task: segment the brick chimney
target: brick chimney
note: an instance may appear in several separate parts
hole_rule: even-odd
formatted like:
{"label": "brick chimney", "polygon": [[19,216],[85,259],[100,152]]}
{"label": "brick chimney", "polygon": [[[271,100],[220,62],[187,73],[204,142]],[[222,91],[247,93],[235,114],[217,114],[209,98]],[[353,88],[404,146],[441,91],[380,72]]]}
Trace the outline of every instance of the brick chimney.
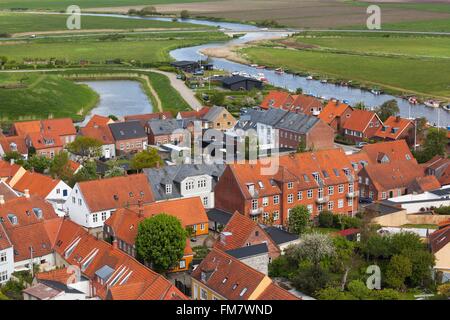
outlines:
{"label": "brick chimney", "polygon": [[25,189],[24,192],[25,199],[26,198],[30,198],[30,196],[29,189]]}
{"label": "brick chimney", "polygon": [[138,215],[139,217],[143,217],[144,213],[143,208],[143,202],[142,200],[138,200]]}
{"label": "brick chimney", "polygon": [[15,159],[11,158],[10,161],[10,165],[14,165],[15,163]]}
{"label": "brick chimney", "polygon": [[400,117],[398,114],[396,117],[396,122],[400,122]]}
{"label": "brick chimney", "polygon": [[114,239],[112,242],[112,244],[113,248],[118,249],[118,243],[117,239]]}

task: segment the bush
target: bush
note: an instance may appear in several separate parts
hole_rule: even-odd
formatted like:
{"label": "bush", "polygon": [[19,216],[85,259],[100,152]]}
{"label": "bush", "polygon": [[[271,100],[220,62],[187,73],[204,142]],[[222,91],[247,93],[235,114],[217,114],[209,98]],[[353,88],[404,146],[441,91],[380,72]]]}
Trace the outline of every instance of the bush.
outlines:
{"label": "bush", "polygon": [[434,212],[441,215],[450,215],[450,206],[442,206],[438,208],[436,208],[435,207]]}
{"label": "bush", "polygon": [[333,226],[336,228],[340,229],[357,228],[361,227],[362,223],[362,220],[356,217],[353,217],[341,214],[336,214],[338,215],[333,215]]}
{"label": "bush", "polygon": [[325,210],[325,211],[320,212],[319,217],[319,223],[320,227],[329,228],[333,226],[333,213],[329,211]]}

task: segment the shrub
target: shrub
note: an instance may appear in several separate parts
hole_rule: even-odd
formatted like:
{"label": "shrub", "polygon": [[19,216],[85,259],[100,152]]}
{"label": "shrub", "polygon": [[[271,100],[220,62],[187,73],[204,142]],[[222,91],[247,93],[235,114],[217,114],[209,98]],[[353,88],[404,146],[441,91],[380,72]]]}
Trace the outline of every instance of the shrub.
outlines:
{"label": "shrub", "polygon": [[319,223],[320,227],[322,227],[329,228],[333,226],[333,213],[329,211],[325,210],[325,211],[320,212],[319,217]]}

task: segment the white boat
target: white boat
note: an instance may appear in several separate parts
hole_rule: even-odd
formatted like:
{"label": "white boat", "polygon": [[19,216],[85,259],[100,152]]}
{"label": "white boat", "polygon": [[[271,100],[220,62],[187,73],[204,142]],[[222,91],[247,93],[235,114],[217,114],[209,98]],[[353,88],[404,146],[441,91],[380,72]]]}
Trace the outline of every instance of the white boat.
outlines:
{"label": "white boat", "polygon": [[408,100],[409,103],[412,104],[417,104],[418,102],[417,98],[415,97],[409,97]]}
{"label": "white boat", "polygon": [[275,68],[275,73],[278,74],[284,74],[284,70],[281,68],[277,68],[276,70]]}
{"label": "white boat", "polygon": [[380,95],[381,93],[381,91],[376,89],[371,89],[370,92],[375,95]]}
{"label": "white boat", "polygon": [[327,81],[328,80],[324,79],[319,82],[323,83],[327,83]]}
{"label": "white boat", "polygon": [[255,68],[259,66],[256,64],[251,64],[250,66]]}
{"label": "white boat", "polygon": [[439,103],[433,100],[428,100],[424,102],[424,105],[428,107],[437,108],[439,107]]}
{"label": "white boat", "polygon": [[307,75],[306,80],[313,80],[313,77],[312,76],[308,76]]}
{"label": "white boat", "polygon": [[241,72],[235,71],[231,73],[233,76],[236,76],[240,74],[240,73]]}
{"label": "white boat", "polygon": [[445,106],[444,104],[443,109],[450,112],[450,104],[446,105]]}

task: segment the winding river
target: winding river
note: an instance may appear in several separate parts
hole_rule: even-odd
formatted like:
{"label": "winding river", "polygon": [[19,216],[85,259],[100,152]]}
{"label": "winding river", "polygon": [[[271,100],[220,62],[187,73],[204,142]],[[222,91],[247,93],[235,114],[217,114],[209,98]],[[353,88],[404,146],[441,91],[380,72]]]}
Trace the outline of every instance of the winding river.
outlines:
{"label": "winding river", "polygon": [[[281,74],[276,74],[274,70],[262,70],[246,65],[219,58],[210,58],[216,69],[222,69],[230,72],[237,71],[241,71],[251,74],[256,74],[263,71],[269,83],[275,86],[295,91],[298,88],[302,88],[304,92],[320,97],[331,98],[335,98],[341,100],[347,100],[352,105],[362,101],[367,106],[371,108],[377,107],[387,100],[394,99],[398,102],[401,116],[409,118],[426,117],[431,124],[445,127],[450,125],[450,113],[440,108],[431,108],[421,104],[417,105],[412,105],[406,100],[387,94],[376,95],[364,90],[331,84],[321,82],[317,80],[308,80],[304,77],[287,73]],[[244,33],[248,31],[244,36],[224,43],[213,43],[197,46],[178,49],[171,51],[170,54],[175,60],[197,60],[207,58],[200,51],[203,49],[230,45],[235,44],[243,44],[252,41],[273,38],[275,35],[280,36],[279,32],[275,32],[259,28],[255,26],[238,23],[219,22],[195,19],[185,19],[180,21],[187,23],[193,23],[208,26],[214,26],[223,30],[230,31],[236,31]],[[132,19],[142,19],[166,21],[171,21],[171,18],[157,17],[142,17],[121,15],[105,14],[88,14],[90,15],[109,16]],[[286,34],[281,34],[287,37],[287,31]]]}

